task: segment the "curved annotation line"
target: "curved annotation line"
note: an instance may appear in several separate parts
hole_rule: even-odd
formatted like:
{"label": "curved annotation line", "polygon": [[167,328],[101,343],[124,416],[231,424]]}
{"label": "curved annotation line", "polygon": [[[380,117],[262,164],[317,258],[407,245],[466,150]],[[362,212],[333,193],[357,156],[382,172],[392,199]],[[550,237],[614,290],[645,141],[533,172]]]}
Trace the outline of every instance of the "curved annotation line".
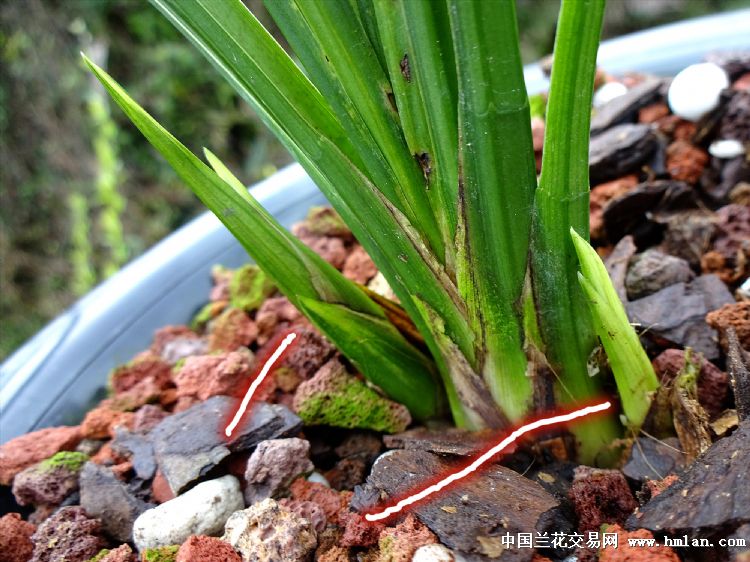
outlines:
{"label": "curved annotation line", "polygon": [[365,519],[372,522],[385,519],[399,512],[404,508],[438,492],[450,484],[464,478],[474,472],[493,457],[498,454],[525,434],[540,428],[567,422],[609,409],[611,405],[609,400],[595,405],[586,407],[564,414],[544,418],[528,423],[513,431],[510,435],[478,457],[464,469],[451,474],[445,478],[417,493],[413,494],[380,512],[364,514]]}
{"label": "curved annotation line", "polygon": [[239,423],[246,411],[255,392],[266,377],[275,363],[297,336],[295,332],[290,332],[282,341],[270,357],[264,364],[260,372],[248,389],[238,409],[230,423],[226,426],[225,433],[226,437],[231,437],[232,433]]}

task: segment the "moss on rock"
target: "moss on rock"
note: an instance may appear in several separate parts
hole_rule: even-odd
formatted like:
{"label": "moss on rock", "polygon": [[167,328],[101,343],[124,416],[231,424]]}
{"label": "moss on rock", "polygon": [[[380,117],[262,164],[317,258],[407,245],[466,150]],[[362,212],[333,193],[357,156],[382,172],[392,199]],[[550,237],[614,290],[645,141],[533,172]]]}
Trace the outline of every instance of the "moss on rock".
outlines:
{"label": "moss on rock", "polygon": [[262,270],[256,265],[248,264],[236,270],[233,275],[229,286],[230,298],[230,302],[231,306],[245,310],[247,312],[251,312],[259,308],[263,301],[275,292],[275,286]]}
{"label": "moss on rock", "polygon": [[179,549],[179,545],[171,545],[173,546],[168,546],[149,548],[143,551],[142,558],[144,562],[174,562],[176,559],[177,553]]}
{"label": "moss on rock", "polygon": [[89,456],[84,453],[67,451],[61,451],[41,462],[39,466],[39,470],[48,471],[57,468],[63,468],[73,473],[79,472],[84,464],[89,460]]}

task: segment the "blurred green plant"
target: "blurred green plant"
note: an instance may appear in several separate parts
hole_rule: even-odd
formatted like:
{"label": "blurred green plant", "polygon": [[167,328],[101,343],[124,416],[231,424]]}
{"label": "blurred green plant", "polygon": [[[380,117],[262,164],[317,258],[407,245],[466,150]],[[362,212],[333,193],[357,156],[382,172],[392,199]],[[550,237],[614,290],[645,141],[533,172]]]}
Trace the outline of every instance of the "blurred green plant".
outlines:
{"label": "blurred green plant", "polygon": [[[265,5],[299,59],[299,68],[241,1],[153,0],[153,4],[198,48],[250,104],[318,184],[384,274],[431,353],[416,348],[390,319],[381,305],[280,227],[218,158],[207,152],[210,169],[152,118],[108,74],[85,57],[86,62],[125,113],[201,199],[224,222],[284,294],[374,383],[422,420],[443,414],[447,405],[457,425],[474,429],[504,426],[531,414],[537,373],[527,355],[531,344],[556,376],[557,403],[592,400],[601,390],[601,378],[589,377],[587,365],[603,320],[610,336],[604,340],[629,430],[638,430],[658,382],[625,314],[608,314],[614,290],[595,252],[588,249],[588,141],[596,54],[604,9],[604,0],[563,0],[558,21],[541,175],[538,187],[531,136],[529,102],[524,85],[514,2],[399,0],[272,0]],[[604,417],[575,425],[581,459],[590,462],[620,434],[614,417]],[[576,250],[584,273],[582,292]],[[577,313],[588,306],[593,317]],[[639,373],[628,370],[635,360]]]}

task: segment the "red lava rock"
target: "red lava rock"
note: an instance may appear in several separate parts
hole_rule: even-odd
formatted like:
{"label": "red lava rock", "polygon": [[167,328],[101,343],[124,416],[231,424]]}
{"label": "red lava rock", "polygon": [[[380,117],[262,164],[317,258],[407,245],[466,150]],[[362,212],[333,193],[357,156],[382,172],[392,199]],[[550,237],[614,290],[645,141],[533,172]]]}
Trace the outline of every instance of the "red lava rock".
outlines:
{"label": "red lava rock", "polygon": [[110,383],[116,395],[129,390],[142,381],[150,379],[155,382],[159,388],[164,388],[171,382],[171,366],[157,355],[150,351],[146,351],[138,355],[129,363],[115,369],[110,376]]}
{"label": "red lava rock", "polygon": [[135,432],[145,433],[149,431],[168,415],[168,413],[158,406],[151,404],[145,404],[135,412],[132,423],[132,430]]}
{"label": "red lava rock", "polygon": [[97,464],[110,466],[126,462],[128,459],[117,454],[112,448],[110,442],[106,442],[91,458],[91,461]]}
{"label": "red lava rock", "polygon": [[286,327],[302,318],[301,314],[291,302],[285,297],[273,297],[265,300],[256,313],[255,320],[258,330],[258,334],[257,341],[258,345],[265,345],[277,330]]}
{"label": "red lava rock", "polygon": [[[699,401],[711,419],[721,413],[728,393],[729,381],[728,375],[719,369],[712,363],[700,357],[701,367],[697,384]],[[656,372],[663,384],[672,381],[685,365],[685,351],[677,349],[667,349],[654,359],[652,363]],[[695,361],[699,356],[693,355]]]}
{"label": "red lava rock", "polygon": [[650,500],[665,490],[680,479],[674,474],[670,474],[661,480],[647,480],[645,484],[647,488]]}
{"label": "red lava rock", "polygon": [[188,538],[180,547],[177,553],[175,561],[178,562],[242,562],[240,555],[227,543],[215,537],[193,535]]}
{"label": "red lava rock", "polygon": [[610,546],[599,550],[599,562],[679,562],[680,559],[672,548],[664,546],[629,546],[628,539],[653,539],[654,537],[651,532],[645,529],[639,529],[630,532],[626,531],[618,525],[613,525],[606,528],[605,532],[618,534],[617,548]]}
{"label": "red lava rock", "polygon": [[62,426],[60,427],[47,428],[20,436],[0,446],[0,485],[10,485],[15,475],[22,470],[30,466],[48,458],[60,451],[73,451],[82,438],[80,426]]}
{"label": "red lava rock", "polygon": [[172,413],[178,413],[187,410],[201,401],[193,396],[185,396],[177,399],[172,410]]}
{"label": "red lava rock", "polygon": [[246,381],[251,369],[252,355],[248,352],[235,351],[222,355],[200,355],[186,358],[181,368],[172,376],[177,388],[177,397],[193,396],[203,400],[215,395],[236,395]]}
{"label": "red lava rock", "polygon": [[569,497],[573,504],[579,521],[578,529],[582,532],[595,531],[604,523],[623,523],[638,505],[635,500],[624,476],[620,471],[599,469],[585,466],[580,466],[575,469],[574,480],[569,491]]}
{"label": "red lava rock", "polygon": [[306,325],[295,329],[297,336],[295,344],[282,362],[280,366],[286,366],[295,370],[299,375],[305,379],[311,378],[323,364],[325,364],[334,353],[335,349],[329,341],[325,338],[312,326]]}
{"label": "red lava rock", "polygon": [[437,543],[437,537],[423,524],[413,515],[413,514],[409,513],[404,520],[394,527],[385,528],[380,535],[378,542],[382,552],[387,548],[389,556],[388,560],[392,562],[410,562],[415,551],[420,547],[429,544]]}
{"label": "red lava rock", "polygon": [[161,504],[175,498],[175,495],[166,479],[161,471],[157,470],[152,482],[151,489],[151,494],[155,502]]}
{"label": "red lava rock", "polygon": [[26,562],[31,558],[34,546],[31,537],[35,530],[35,525],[22,520],[20,514],[16,513],[9,513],[0,518],[0,562]]}
{"label": "red lava rock", "polygon": [[316,554],[316,562],[348,562],[350,561],[348,549],[340,546],[333,546],[326,550],[321,554]]}
{"label": "red lava rock", "polygon": [[707,314],[706,321],[709,325],[718,331],[721,344],[726,350],[727,346],[725,331],[730,327],[733,327],[737,335],[738,340],[741,346],[746,350],[750,351],[750,301],[742,301],[731,304],[727,304],[718,309]]}
{"label": "red lava rock", "polygon": [[72,469],[66,466],[56,466],[50,467],[43,464],[30,467],[20,472],[14,477],[12,491],[18,505],[59,505],[70,494],[78,489],[78,483],[79,469]]}
{"label": "red lava rock", "polygon": [[137,558],[129,545],[124,544],[110,551],[97,562],[137,562]]}
{"label": "red lava rock", "polygon": [[138,382],[126,391],[116,394],[113,398],[109,399],[113,409],[124,411],[132,411],[137,409],[143,405],[160,401],[163,393],[171,387],[171,380],[157,380],[151,377],[149,377]]}
{"label": "red lava rock", "polygon": [[299,478],[290,485],[290,491],[293,499],[313,502],[320,506],[329,521],[333,524],[339,524],[339,513],[346,509],[349,503],[351,496],[351,492],[339,492],[319,483],[314,482],[310,482],[304,478]]}
{"label": "red lava rock", "polygon": [[340,238],[326,237],[321,237],[305,242],[309,247],[337,269],[341,270],[346,260],[348,253],[343,242]]}
{"label": "red lava rock", "polygon": [[256,325],[244,311],[238,308],[229,308],[223,312],[214,320],[210,323],[209,346],[209,351],[233,351],[240,347],[249,346],[256,338],[258,334],[258,330]]}
{"label": "red lava rock", "polygon": [[287,498],[283,498],[278,501],[279,505],[301,517],[308,520],[317,533],[321,533],[325,529],[327,522],[327,518],[321,507],[316,503],[310,501],[294,500]]}
{"label": "red lava rock", "polygon": [[151,347],[150,348],[153,353],[160,356],[163,352],[166,344],[176,339],[182,339],[187,338],[194,339],[198,339],[199,337],[195,332],[188,327],[183,325],[168,325],[157,330],[154,335]]}
{"label": "red lava rock", "polygon": [[344,532],[341,538],[340,546],[349,547],[367,547],[372,546],[378,543],[378,538],[385,528],[384,524],[377,522],[369,522],[363,516],[358,513],[346,510],[342,510],[339,515],[339,524],[344,527]]}
{"label": "red lava rock", "polygon": [[608,202],[632,190],[638,183],[637,175],[631,174],[618,179],[597,185],[591,190],[590,197],[590,223],[591,237],[595,239],[605,239],[603,215],[603,211]]}
{"label": "red lava rock", "polygon": [[30,562],[84,562],[99,553],[107,544],[101,534],[101,522],[97,519],[89,519],[82,507],[65,507],[59,510],[40,525],[32,537],[34,545],[33,556]]}
{"label": "red lava rock", "polygon": [[120,481],[126,482],[130,479],[128,478],[133,469],[133,465],[131,461],[123,461],[125,462],[118,463],[110,467],[110,468],[113,473]]}
{"label": "red lava rock", "polygon": [[349,458],[339,460],[332,468],[323,474],[330,484],[332,488],[339,490],[352,490],[357,485],[361,484],[365,479],[367,471],[367,464],[365,460],[360,458]]}
{"label": "red lava rock", "polygon": [[661,119],[669,115],[670,113],[669,107],[664,102],[657,102],[644,107],[639,110],[638,119],[639,122],[648,124],[657,122]]}
{"label": "red lava rock", "polygon": [[250,456],[244,476],[247,486],[244,494],[246,503],[250,505],[267,498],[280,496],[298,476],[312,472],[315,468],[309,458],[310,448],[309,442],[303,439],[293,437],[282,439],[269,439],[260,443]]}
{"label": "red lava rock", "polygon": [[365,285],[377,274],[377,268],[362,246],[356,244],[344,263],[342,272],[344,276],[358,283]]}
{"label": "red lava rock", "polygon": [[84,438],[95,439],[104,439],[113,436],[114,426],[123,425],[129,428],[132,426],[133,413],[128,412],[124,412],[113,409],[109,400],[104,400],[98,406],[87,413],[81,425],[81,433]]}
{"label": "red lava rock", "polygon": [[737,91],[750,90],[750,72],[746,72],[736,79],[732,85],[732,89]]}
{"label": "red lava rock", "polygon": [[712,245],[712,251],[702,256],[701,265],[712,271],[719,270],[723,280],[729,283],[734,283],[745,279],[750,271],[750,206],[735,204],[731,204],[718,209],[715,215],[717,220],[715,233]]}
{"label": "red lava rock", "polygon": [[230,300],[230,286],[233,275],[233,271],[221,266],[215,266],[212,270],[213,287],[212,287],[209,298],[213,302],[226,302]]}
{"label": "red lava rock", "polygon": [[666,153],[666,166],[669,173],[673,179],[684,181],[693,184],[699,180],[709,160],[709,154],[704,150],[695,146],[684,140],[677,140],[668,146]]}

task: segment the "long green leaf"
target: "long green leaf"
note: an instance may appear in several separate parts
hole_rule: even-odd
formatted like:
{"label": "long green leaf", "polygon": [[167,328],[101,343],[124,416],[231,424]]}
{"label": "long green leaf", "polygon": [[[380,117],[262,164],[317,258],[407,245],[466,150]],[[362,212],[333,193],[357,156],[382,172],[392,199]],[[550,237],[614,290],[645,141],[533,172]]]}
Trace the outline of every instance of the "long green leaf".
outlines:
{"label": "long green leaf", "polygon": [[514,420],[527,415],[532,394],[532,385],[526,374],[526,359],[523,349],[521,302],[529,245],[531,208],[536,181],[528,102],[523,76],[513,0],[486,2],[449,0],[450,15],[458,69],[459,119],[459,251],[457,265],[459,289],[467,303],[474,332],[479,335],[476,344],[482,361],[473,367],[481,370],[494,398],[508,417]]}
{"label": "long green leaf", "polygon": [[455,67],[447,8],[444,3],[425,0],[375,0],[374,4],[391,84],[393,89],[404,134],[411,153],[420,163],[427,187],[427,193],[434,217],[438,222],[446,250],[445,265],[452,269],[455,261],[454,241],[457,221],[457,103]]}
{"label": "long green leaf", "polygon": [[[291,302],[302,309],[314,307],[311,303],[332,303],[340,313],[368,319],[370,342],[368,346],[348,346],[344,351],[353,361],[362,366],[362,373],[383,384],[382,370],[401,372],[401,380],[382,387],[398,400],[407,400],[406,405],[415,404],[399,388],[418,387],[422,392],[430,388],[434,398],[417,405],[415,416],[422,418],[437,415],[439,388],[435,383],[430,361],[407,341],[387,320],[382,310],[354,283],[348,280],[323,259],[287,232],[268,214],[219,160],[209,152],[209,159],[216,169],[216,174],[163,128],[131,98],[108,74],[84,57],[85,61],[113,98],[154,147],[165,157],[181,178],[224,223]],[[313,321],[336,342],[341,339],[333,324]],[[381,365],[370,361],[375,352],[381,353]],[[405,363],[412,369],[406,371],[402,369]],[[397,357],[393,352],[394,347],[400,349]]]}
{"label": "long green leaf", "polygon": [[648,414],[653,396],[659,385],[654,369],[640,342],[638,335],[630,324],[624,308],[611,281],[605,266],[594,249],[579,235],[571,228],[570,233],[580,263],[581,271],[578,275],[578,279],[587,299],[595,330],[606,352],[616,383],[627,425],[632,430],[637,432]]}
{"label": "long green leaf", "polygon": [[367,378],[379,387],[389,396],[405,405],[416,419],[423,420],[433,417],[444,410],[444,398],[433,364],[404,338],[387,320],[352,310],[343,306],[302,298],[301,309],[337,346]]}

